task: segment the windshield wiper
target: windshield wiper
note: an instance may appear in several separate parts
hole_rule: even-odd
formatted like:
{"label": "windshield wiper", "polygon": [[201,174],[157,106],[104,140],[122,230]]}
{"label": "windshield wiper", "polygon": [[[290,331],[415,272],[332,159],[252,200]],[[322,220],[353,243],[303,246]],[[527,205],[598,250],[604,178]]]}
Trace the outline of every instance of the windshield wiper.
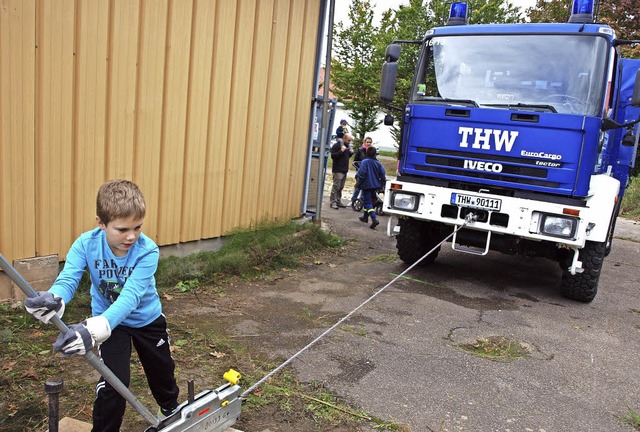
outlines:
{"label": "windshield wiper", "polygon": [[540,104],[534,104],[518,103],[516,104],[482,104],[483,106],[494,107],[498,107],[511,109],[518,110],[522,109],[526,110],[543,111],[547,111],[557,113],[557,111],[554,106],[550,105]]}
{"label": "windshield wiper", "polygon": [[435,104],[456,105],[461,105],[475,107],[479,107],[477,103],[473,100],[463,99],[454,99],[438,97],[420,96],[416,99],[419,101],[423,101],[430,102]]}

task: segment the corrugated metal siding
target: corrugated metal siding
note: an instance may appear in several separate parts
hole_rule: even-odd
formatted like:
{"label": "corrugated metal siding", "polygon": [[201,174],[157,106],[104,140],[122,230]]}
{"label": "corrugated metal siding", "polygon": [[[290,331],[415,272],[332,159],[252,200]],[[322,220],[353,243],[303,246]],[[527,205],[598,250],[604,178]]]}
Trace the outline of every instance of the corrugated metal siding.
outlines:
{"label": "corrugated metal siding", "polygon": [[141,186],[149,208],[143,231],[162,245],[217,237],[236,227],[245,226],[267,218],[286,218],[299,216],[302,197],[320,0],[0,0],[0,251],[10,260],[58,253],[62,259],[78,234],[95,226],[95,195],[100,184],[108,178],[130,178]]}

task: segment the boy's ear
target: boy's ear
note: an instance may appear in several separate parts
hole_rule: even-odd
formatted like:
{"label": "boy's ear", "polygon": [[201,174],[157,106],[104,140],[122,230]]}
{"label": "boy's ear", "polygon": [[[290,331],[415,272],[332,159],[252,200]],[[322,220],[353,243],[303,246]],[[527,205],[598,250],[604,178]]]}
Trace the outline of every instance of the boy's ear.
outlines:
{"label": "boy's ear", "polygon": [[106,225],[102,222],[99,216],[96,216],[96,220],[99,227],[104,230],[105,228],[106,230]]}

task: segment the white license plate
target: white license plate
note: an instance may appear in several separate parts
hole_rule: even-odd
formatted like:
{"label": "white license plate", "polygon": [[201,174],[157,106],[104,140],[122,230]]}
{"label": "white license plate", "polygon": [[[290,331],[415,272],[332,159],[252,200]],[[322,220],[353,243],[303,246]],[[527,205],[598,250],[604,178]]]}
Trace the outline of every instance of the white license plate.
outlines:
{"label": "white license plate", "polygon": [[489,211],[500,211],[501,207],[501,200],[497,199],[465,194],[452,193],[451,198],[451,204],[460,206],[465,207],[484,210]]}

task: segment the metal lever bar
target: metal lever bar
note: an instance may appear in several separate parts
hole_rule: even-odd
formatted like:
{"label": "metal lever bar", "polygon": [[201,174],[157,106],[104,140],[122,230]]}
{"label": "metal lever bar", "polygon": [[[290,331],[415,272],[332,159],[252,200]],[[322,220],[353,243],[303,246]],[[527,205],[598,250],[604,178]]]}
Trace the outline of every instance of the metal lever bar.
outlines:
{"label": "metal lever bar", "polygon": [[[95,369],[99,372],[106,381],[141,415],[145,418],[150,425],[157,426],[162,422],[148,410],[104,363],[100,359],[92,350],[88,350],[84,356],[85,360]],[[0,252],[0,267],[24,293],[27,297],[37,297],[37,292],[28,283],[11,265]],[[51,321],[60,332],[64,333],[69,330],[65,323],[55,314]]]}

